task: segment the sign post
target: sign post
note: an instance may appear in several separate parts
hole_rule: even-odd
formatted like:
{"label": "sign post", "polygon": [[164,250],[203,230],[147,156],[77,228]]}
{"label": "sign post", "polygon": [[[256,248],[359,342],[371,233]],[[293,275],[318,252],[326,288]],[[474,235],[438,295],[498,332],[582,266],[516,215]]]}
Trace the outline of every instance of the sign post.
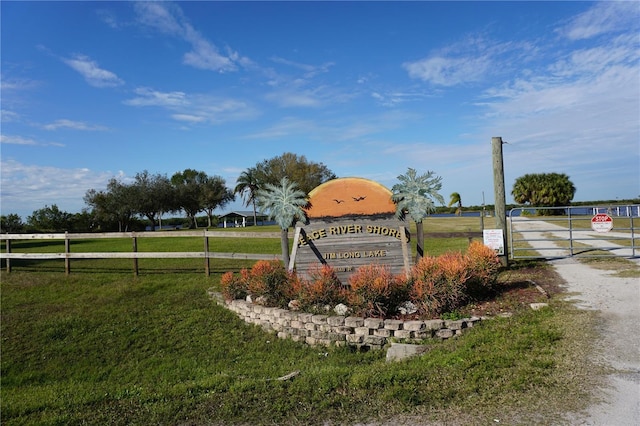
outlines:
{"label": "sign post", "polygon": [[607,214],[603,213],[599,213],[592,217],[591,222],[591,226],[594,231],[601,233],[605,233],[610,231],[613,227],[613,219]]}

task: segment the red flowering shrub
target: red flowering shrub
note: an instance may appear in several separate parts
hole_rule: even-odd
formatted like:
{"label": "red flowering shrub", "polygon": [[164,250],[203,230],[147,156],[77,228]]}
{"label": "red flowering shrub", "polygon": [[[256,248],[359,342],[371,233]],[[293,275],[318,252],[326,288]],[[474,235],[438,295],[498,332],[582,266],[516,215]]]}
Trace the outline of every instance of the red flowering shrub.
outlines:
{"label": "red flowering shrub", "polygon": [[410,295],[413,303],[418,306],[421,314],[431,317],[437,316],[443,313],[452,311],[462,305],[466,299],[466,283],[470,276],[465,258],[460,252],[451,252],[435,257],[424,256],[412,267]]}
{"label": "red flowering shrub", "polygon": [[302,280],[297,297],[301,304],[303,309],[313,310],[320,306],[324,306],[329,305],[333,307],[338,304],[346,302],[345,292],[345,288],[340,281],[334,270],[331,266],[318,264],[309,269],[309,279]]}
{"label": "red flowering shrub", "polygon": [[478,242],[472,242],[465,254],[451,252],[435,257],[424,256],[414,265],[409,279],[402,275],[393,275],[388,267],[374,264],[359,267],[349,278],[347,287],[340,282],[333,268],[327,265],[318,265],[309,271],[309,279],[304,280],[286,270],[280,261],[257,261],[251,270],[242,269],[238,275],[228,272],[223,275],[220,283],[223,295],[227,299],[243,298],[249,294],[255,299],[263,296],[269,306],[287,307],[291,300],[297,299],[305,310],[313,310],[320,306],[347,303],[357,316],[387,317],[394,314],[402,303],[411,300],[419,309],[419,314],[426,317],[436,317],[459,308],[468,301],[485,297],[494,290],[500,266],[499,259],[493,250]]}
{"label": "red flowering shrub", "polygon": [[467,262],[470,276],[467,285],[467,292],[471,298],[478,299],[486,296],[492,293],[495,288],[500,267],[500,262],[498,257],[494,250],[479,242],[475,241],[470,244],[466,253]]}
{"label": "red flowering shrub", "polygon": [[243,299],[247,296],[247,281],[243,280],[242,277],[234,275],[234,272],[227,272],[222,275],[220,283],[221,292],[224,298],[228,300]]}
{"label": "red flowering shrub", "polygon": [[347,291],[347,300],[349,305],[358,315],[376,317],[385,317],[387,314],[395,312],[399,303],[400,295],[404,290],[406,284],[403,278],[399,276],[394,276],[387,267],[375,264],[360,266],[349,278],[349,287]]}
{"label": "red flowering shrub", "polygon": [[255,263],[250,272],[248,284],[248,292],[254,299],[262,296],[266,298],[269,305],[275,306],[286,307],[292,294],[291,288],[292,276],[279,260],[268,261],[262,260]]}
{"label": "red flowering shrub", "polygon": [[293,273],[288,273],[288,277],[287,282],[283,285],[282,290],[282,294],[287,299],[287,303],[292,300],[297,299],[303,290],[305,283],[297,274]]}
{"label": "red flowering shrub", "polygon": [[309,270],[309,280],[305,280],[301,283],[298,298],[303,308],[312,308],[328,305],[334,306],[340,303],[346,303],[345,288],[338,278],[333,268],[328,265],[319,265],[319,264]]}

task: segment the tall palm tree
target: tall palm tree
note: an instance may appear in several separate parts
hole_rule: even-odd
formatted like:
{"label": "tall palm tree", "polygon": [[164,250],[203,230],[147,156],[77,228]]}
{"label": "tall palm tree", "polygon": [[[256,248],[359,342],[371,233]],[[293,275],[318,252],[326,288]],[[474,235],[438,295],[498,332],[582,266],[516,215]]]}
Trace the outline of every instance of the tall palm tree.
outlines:
{"label": "tall palm tree", "polygon": [[457,203],[457,207],[456,212],[455,211],[456,216],[460,216],[462,212],[462,208],[461,197],[459,193],[455,192],[453,192],[450,196],[450,201],[448,205],[448,207],[450,207]]}
{"label": "tall palm tree", "polygon": [[283,177],[280,182],[281,185],[265,184],[264,188],[258,190],[256,194],[256,201],[259,207],[268,213],[269,217],[274,219],[281,229],[281,242],[282,256],[285,267],[289,265],[289,251],[288,228],[294,224],[296,220],[305,221],[306,217],[303,207],[307,205],[307,194],[299,189],[296,184]]}
{"label": "tall palm tree", "polygon": [[434,200],[444,205],[444,198],[437,192],[442,188],[441,177],[434,177],[434,173],[430,171],[421,175],[417,175],[416,169],[408,168],[407,174],[398,176],[399,183],[392,187],[392,199],[396,204],[396,216],[403,219],[407,213],[416,224],[417,238],[417,252],[416,261],[423,257],[424,253],[424,237],[422,220],[431,212],[435,210]]}
{"label": "tall palm tree", "polygon": [[236,182],[236,186],[234,189],[234,194],[241,194],[244,201],[244,205],[248,207],[251,203],[253,210],[254,226],[257,226],[256,198],[256,194],[260,187],[260,182],[259,182],[256,168],[252,167],[242,172]]}

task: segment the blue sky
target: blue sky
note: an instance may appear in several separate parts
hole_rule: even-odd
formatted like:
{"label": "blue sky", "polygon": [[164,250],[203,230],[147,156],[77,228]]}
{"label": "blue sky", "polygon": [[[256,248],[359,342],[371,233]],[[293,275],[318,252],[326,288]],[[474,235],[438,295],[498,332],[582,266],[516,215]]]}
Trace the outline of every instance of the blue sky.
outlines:
{"label": "blue sky", "polygon": [[[232,189],[240,173],[264,159],[291,152],[324,164],[340,177],[355,176],[376,180],[390,188],[409,167],[442,176],[444,197],[459,191],[465,206],[494,203],[491,137],[500,135],[508,144],[504,145],[505,186],[509,193],[516,178],[527,173],[566,173],[577,187],[576,201],[638,197],[640,193],[640,2],[40,2],[0,2],[1,6],[1,213],[26,216],[48,204],[75,214],[86,206],[82,199],[88,189],[102,190],[112,176],[127,182],[144,170],[169,176],[188,167],[223,177]],[[243,208],[240,198],[224,210]]]}

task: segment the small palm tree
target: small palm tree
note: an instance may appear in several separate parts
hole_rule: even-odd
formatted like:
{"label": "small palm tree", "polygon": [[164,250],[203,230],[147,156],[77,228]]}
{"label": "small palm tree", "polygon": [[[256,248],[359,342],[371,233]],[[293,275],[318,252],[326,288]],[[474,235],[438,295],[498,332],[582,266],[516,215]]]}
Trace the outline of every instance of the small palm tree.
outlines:
{"label": "small palm tree", "polygon": [[281,229],[281,242],[282,256],[285,267],[289,265],[289,251],[288,228],[294,224],[296,220],[305,221],[306,217],[303,207],[308,203],[306,193],[298,189],[297,185],[285,177],[281,179],[280,185],[265,184],[264,188],[257,191],[256,196],[256,201],[260,208],[267,212],[270,218],[274,219]]}
{"label": "small palm tree", "polygon": [[455,192],[453,192],[450,196],[450,201],[448,205],[448,207],[450,207],[457,203],[457,207],[456,212],[455,211],[456,216],[460,216],[462,212],[462,208],[461,197],[459,193]]}
{"label": "small palm tree", "polygon": [[406,174],[397,176],[401,183],[397,184],[392,187],[392,199],[396,204],[396,216],[402,219],[408,213],[411,218],[416,223],[417,239],[417,252],[416,261],[424,256],[424,237],[422,221],[431,212],[435,210],[434,200],[444,205],[444,198],[437,192],[442,188],[441,177],[434,177],[434,173],[430,171],[422,175],[418,176],[415,169],[409,168]]}
{"label": "small palm tree", "polygon": [[244,201],[244,205],[248,207],[251,204],[253,208],[254,226],[257,226],[256,198],[256,194],[260,186],[255,168],[250,168],[241,173],[236,182],[236,186],[234,189],[234,194],[241,194]]}

